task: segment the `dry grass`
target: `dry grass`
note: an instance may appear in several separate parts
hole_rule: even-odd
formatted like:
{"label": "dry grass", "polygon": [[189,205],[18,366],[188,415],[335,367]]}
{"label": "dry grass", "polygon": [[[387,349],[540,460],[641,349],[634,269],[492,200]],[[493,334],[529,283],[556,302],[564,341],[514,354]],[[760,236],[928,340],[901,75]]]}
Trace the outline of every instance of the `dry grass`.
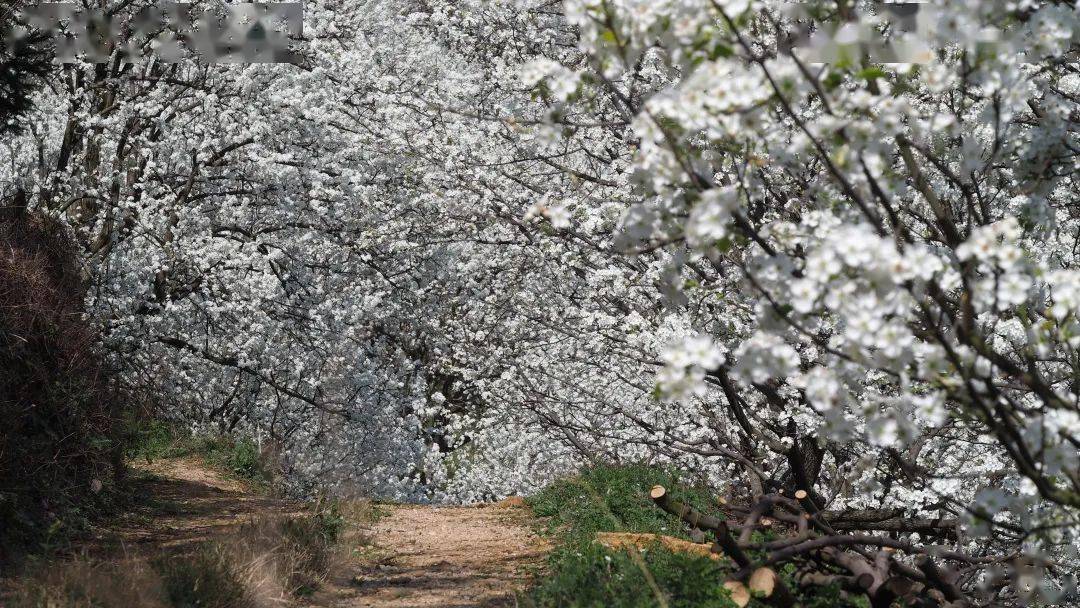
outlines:
{"label": "dry grass", "polygon": [[347,549],[369,541],[359,529],[379,516],[369,502],[352,501],[319,503],[307,514],[282,517],[259,517],[245,524],[227,538],[201,544],[185,554],[159,556],[154,559],[99,563],[82,560],[69,561],[59,568],[56,564],[24,579],[17,592],[14,606],[29,608],[130,608],[134,606],[156,608],[253,608],[289,605],[297,598],[310,594],[324,582],[331,572],[348,554]]}
{"label": "dry grass", "polygon": [[647,549],[659,545],[672,552],[689,554],[717,560],[723,559],[723,554],[711,552],[711,545],[706,543],[696,543],[666,535],[647,533],[598,532],[596,537],[598,543],[610,549],[630,549],[634,550]]}
{"label": "dry grass", "polygon": [[58,221],[24,212],[13,214],[0,209],[0,421],[0,557],[0,567],[20,562],[23,553],[79,527],[86,516],[105,509],[121,477],[122,431],[128,400],[110,380],[95,346],[97,336],[83,317],[83,297],[85,292],[74,241]]}
{"label": "dry grass", "polygon": [[155,608],[166,608],[160,577],[144,562],[136,561],[104,564],[78,560],[59,568],[42,569],[19,587],[13,606],[19,607],[54,608],[138,607]]}

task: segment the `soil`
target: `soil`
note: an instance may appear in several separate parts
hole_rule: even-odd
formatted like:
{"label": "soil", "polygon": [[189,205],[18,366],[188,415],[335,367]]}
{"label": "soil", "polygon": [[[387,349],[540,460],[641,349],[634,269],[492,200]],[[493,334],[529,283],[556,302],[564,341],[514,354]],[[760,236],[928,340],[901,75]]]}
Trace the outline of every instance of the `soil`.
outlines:
{"label": "soil", "polygon": [[282,516],[300,512],[304,506],[296,501],[265,496],[245,484],[207,466],[197,458],[177,458],[133,465],[135,494],[140,497],[140,505],[120,517],[96,529],[92,537],[79,544],[75,553],[96,559],[112,559],[126,557],[151,557],[167,553],[182,553],[198,544],[233,532],[244,523],[261,516]]}
{"label": "soil", "polygon": [[346,584],[335,581],[338,597],[331,605],[352,608],[451,608],[516,606],[515,591],[522,589],[531,575],[536,573],[548,549],[547,544],[530,529],[530,515],[528,509],[501,504],[466,507],[440,507],[409,505],[389,506],[389,514],[370,530],[375,544],[376,558],[359,569]]}
{"label": "soil", "polygon": [[[302,601],[302,605],[341,608],[449,608],[517,606],[515,595],[540,566],[549,546],[532,531],[530,511],[519,498],[488,505],[446,507],[417,505],[378,505],[384,515],[359,534],[349,534],[345,555],[334,575],[312,596]],[[141,503],[126,514],[96,528],[89,537],[80,541],[70,553],[97,560],[116,561],[185,553],[201,542],[225,536],[252,519],[297,514],[305,508],[302,502],[266,496],[191,457],[134,464],[133,483]],[[0,584],[0,606],[4,603]]]}

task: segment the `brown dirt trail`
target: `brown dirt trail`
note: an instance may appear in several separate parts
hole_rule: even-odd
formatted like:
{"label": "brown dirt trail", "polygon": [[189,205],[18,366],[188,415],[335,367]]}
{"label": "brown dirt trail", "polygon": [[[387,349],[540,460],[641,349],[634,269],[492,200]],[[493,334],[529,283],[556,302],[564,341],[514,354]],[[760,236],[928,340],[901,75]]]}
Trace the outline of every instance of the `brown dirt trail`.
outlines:
{"label": "brown dirt trail", "polygon": [[348,585],[337,584],[338,598],[331,604],[345,608],[491,608],[516,605],[515,592],[524,587],[531,572],[535,572],[548,548],[545,542],[531,531],[527,509],[490,505],[463,507],[438,507],[411,505],[391,506],[389,515],[381,519],[371,530],[376,549],[377,558],[354,574]]}
{"label": "brown dirt trail", "polygon": [[80,542],[76,553],[99,559],[126,557],[151,557],[165,554],[182,553],[207,540],[219,539],[257,517],[297,514],[304,508],[298,501],[261,496],[241,482],[229,478],[194,458],[177,458],[133,465],[137,477],[133,482],[137,494],[144,497],[143,504],[96,530],[92,538]]}
{"label": "brown dirt trail", "polygon": [[[337,565],[332,576],[312,596],[300,601],[299,605],[342,608],[492,608],[516,605],[515,592],[522,589],[541,563],[549,547],[531,530],[529,511],[518,498],[494,505],[447,507],[412,505],[378,505],[387,514],[358,534],[346,534],[345,558]],[[194,457],[133,464],[133,489],[142,499],[129,512],[98,526],[87,536],[77,542],[68,555],[115,563],[189,553],[206,541],[224,538],[254,520],[301,514],[306,506],[302,502],[264,496],[240,482],[227,477]],[[4,605],[10,581],[0,580],[0,606]]]}

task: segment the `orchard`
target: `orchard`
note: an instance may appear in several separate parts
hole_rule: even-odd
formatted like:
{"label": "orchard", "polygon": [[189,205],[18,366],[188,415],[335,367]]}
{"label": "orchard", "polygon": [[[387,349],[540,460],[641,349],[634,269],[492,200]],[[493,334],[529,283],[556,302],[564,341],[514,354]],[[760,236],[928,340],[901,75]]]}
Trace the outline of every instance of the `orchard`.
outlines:
{"label": "orchard", "polygon": [[[530,493],[584,465],[659,462],[712,484],[737,516],[708,528],[745,572],[766,566],[805,582],[853,589],[877,606],[1051,606],[1075,593],[1080,557],[1080,171],[1080,14],[1071,2],[990,0],[913,5],[933,15],[902,29],[879,2],[747,0],[315,0],[305,3],[301,61],[291,64],[143,60],[64,64],[34,98],[21,132],[0,142],[0,195],[24,195],[29,209],[65,222],[79,244],[88,284],[87,315],[123,388],[158,400],[169,418],[192,428],[247,432],[279,450],[293,491],[348,484],[385,499],[466,502]],[[778,537],[751,535],[763,517],[787,526]],[[691,514],[661,491],[660,507],[685,518]],[[147,2],[101,1],[123,12]]]}

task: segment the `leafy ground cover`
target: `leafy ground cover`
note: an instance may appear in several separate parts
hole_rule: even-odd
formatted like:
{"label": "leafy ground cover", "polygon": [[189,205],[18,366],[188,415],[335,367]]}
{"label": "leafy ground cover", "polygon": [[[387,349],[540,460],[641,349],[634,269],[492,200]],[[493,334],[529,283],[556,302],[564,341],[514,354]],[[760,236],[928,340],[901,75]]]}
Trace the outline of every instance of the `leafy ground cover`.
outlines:
{"label": "leafy ground cover", "polygon": [[272,459],[263,452],[251,437],[222,434],[195,433],[170,422],[157,420],[136,425],[131,429],[132,441],[127,453],[128,459],[150,461],[169,458],[198,457],[209,465],[238,479],[264,489],[269,488],[274,479]]}
{"label": "leafy ground cover", "polygon": [[[672,551],[658,543],[638,549],[609,549],[596,542],[597,532],[649,533],[691,540],[691,528],[680,520],[655,506],[647,494],[655,484],[669,488],[673,498],[702,512],[724,518],[715,494],[706,486],[688,482],[677,473],[646,465],[590,467],[576,476],[553,483],[528,500],[546,534],[552,538],[556,546],[549,556],[546,572],[522,598],[522,605],[535,607],[686,608],[734,608],[738,605],[723,584],[734,571],[731,561]],[[837,589],[823,588],[799,598],[804,606],[813,607],[861,605],[841,597]],[[796,588],[790,569],[779,574],[792,589]],[[764,606],[760,598],[752,598],[748,606]]]}

